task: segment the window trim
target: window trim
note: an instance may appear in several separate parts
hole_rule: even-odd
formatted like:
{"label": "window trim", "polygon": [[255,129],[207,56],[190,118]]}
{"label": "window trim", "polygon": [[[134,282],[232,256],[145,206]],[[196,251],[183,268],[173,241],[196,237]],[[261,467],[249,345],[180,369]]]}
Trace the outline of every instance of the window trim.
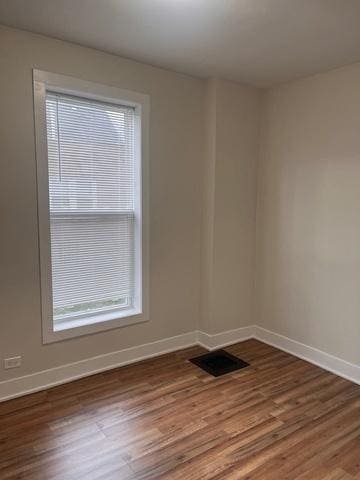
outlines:
{"label": "window trim", "polygon": [[[147,95],[87,81],[68,76],[33,69],[34,106],[37,182],[39,247],[41,305],[42,329],[42,339],[44,344],[144,322],[149,320],[149,201],[148,180],[149,160],[148,155],[149,133],[149,96]],[[50,237],[49,190],[45,99],[47,91],[68,94],[86,98],[134,107],[137,124],[135,141],[136,175],[139,180],[135,199],[140,199],[135,206],[136,216],[141,219],[135,236],[136,246],[140,259],[135,266],[138,287],[138,295],[142,300],[142,308],[124,311],[108,312],[90,317],[65,321],[54,327],[52,309],[52,285]]]}

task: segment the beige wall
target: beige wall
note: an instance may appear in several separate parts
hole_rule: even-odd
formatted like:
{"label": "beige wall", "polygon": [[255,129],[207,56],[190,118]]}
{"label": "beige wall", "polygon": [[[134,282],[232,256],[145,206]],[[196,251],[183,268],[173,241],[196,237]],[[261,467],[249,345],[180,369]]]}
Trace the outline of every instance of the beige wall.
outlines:
{"label": "beige wall", "polygon": [[[220,80],[205,81],[163,70],[64,42],[0,27],[0,358],[22,354],[24,364],[19,370],[0,370],[0,381],[14,377],[191,331],[199,327],[210,334],[257,323],[266,328],[355,363],[360,363],[360,157],[360,64],[278,87],[263,94],[259,90]],[[150,146],[150,221],[151,227],[150,322],[43,346],[41,340],[40,301],[32,81],[32,67],[148,93],[151,99]]]}
{"label": "beige wall", "polygon": [[259,183],[257,230],[257,249],[256,288],[257,322],[264,327],[354,363],[360,364],[360,64],[274,88],[267,94]]}
{"label": "beige wall", "polygon": [[207,87],[207,133],[206,140],[207,148],[205,188],[203,243],[203,291],[202,328],[209,333],[216,333],[253,324],[252,305],[254,273],[256,189],[256,179],[259,144],[260,93],[258,89],[222,80],[210,80]]}
{"label": "beige wall", "polygon": [[205,152],[203,190],[203,203],[202,236],[201,291],[201,309],[199,322],[200,330],[205,331],[209,328],[212,309],[210,303],[212,296],[213,262],[213,244],[214,230],[213,226],[214,214],[214,199],[215,177],[216,153],[216,79],[211,79],[206,82],[205,99],[205,117],[204,121],[205,129]]}
{"label": "beige wall", "polygon": [[[13,377],[194,330],[198,322],[200,307],[200,237],[202,208],[204,103],[204,81],[148,66],[75,45],[0,27],[0,206],[1,211],[0,258],[0,358],[19,354],[23,356],[23,366],[19,369],[5,371],[0,367],[0,381]],[[150,295],[151,322],[43,346],[41,340],[40,297],[37,224],[36,183],[32,87],[32,67],[150,94],[151,108],[150,141],[151,250]]]}

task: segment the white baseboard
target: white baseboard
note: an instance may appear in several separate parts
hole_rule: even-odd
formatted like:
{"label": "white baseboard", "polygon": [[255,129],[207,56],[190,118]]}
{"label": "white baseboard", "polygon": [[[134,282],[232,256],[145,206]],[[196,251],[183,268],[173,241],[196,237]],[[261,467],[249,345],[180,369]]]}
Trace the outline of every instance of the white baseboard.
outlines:
{"label": "white baseboard", "polygon": [[254,338],[307,361],[335,374],[360,385],[360,366],[351,363],[346,361],[320,350],[291,339],[258,326],[254,326]]}
{"label": "white baseboard", "polygon": [[253,338],[254,338],[255,334],[255,326],[248,326],[240,328],[219,333],[215,334],[208,334],[204,332],[200,331],[197,332],[197,340],[199,345],[209,350],[212,350],[225,347],[226,346]]}
{"label": "white baseboard", "polygon": [[0,402],[35,392],[91,375],[132,363],[192,346],[199,345],[209,350],[220,348],[249,339],[254,338],[287,352],[360,385],[360,366],[348,362],[324,352],[258,326],[254,325],[211,335],[201,331],[195,331],[111,353],[94,357],[80,361],[16,378],[0,382]]}
{"label": "white baseboard", "polygon": [[0,382],[0,402],[31,393],[35,392],[91,375],[156,356],[189,347],[197,344],[197,331],[184,334],[126,349],[94,357],[80,361],[45,370],[6,381]]}

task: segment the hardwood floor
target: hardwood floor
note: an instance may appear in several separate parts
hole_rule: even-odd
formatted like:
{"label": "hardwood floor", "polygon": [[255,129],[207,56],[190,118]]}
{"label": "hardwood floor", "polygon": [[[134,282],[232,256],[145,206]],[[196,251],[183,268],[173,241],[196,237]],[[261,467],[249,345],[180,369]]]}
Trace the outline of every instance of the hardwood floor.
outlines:
{"label": "hardwood floor", "polygon": [[124,367],[31,395],[0,404],[0,479],[55,480],[162,480],[345,480],[360,479],[360,387],[292,356],[254,340],[250,340],[225,349],[242,358],[252,365],[247,368],[215,379],[186,360],[205,351],[196,347]]}

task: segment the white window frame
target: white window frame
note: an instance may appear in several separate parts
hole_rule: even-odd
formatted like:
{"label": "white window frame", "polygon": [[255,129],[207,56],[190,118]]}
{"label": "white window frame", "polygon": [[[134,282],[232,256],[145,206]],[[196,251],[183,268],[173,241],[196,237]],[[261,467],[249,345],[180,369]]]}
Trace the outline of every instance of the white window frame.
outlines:
{"label": "white window frame", "polygon": [[[86,81],[68,76],[33,69],[35,131],[37,176],[39,243],[42,323],[42,333],[43,343],[49,343],[147,321],[149,320],[149,209],[148,176],[149,96],[144,94]],[[57,93],[69,94],[79,97],[134,107],[136,127],[135,132],[135,175],[137,179],[135,191],[135,196],[137,200],[135,207],[135,217],[141,221],[135,222],[135,235],[136,249],[139,253],[135,266],[135,282],[137,286],[135,306],[132,310],[109,312],[76,319],[71,319],[67,322],[62,322],[55,326],[53,320],[51,254],[48,163],[46,119],[46,95],[47,91]]]}

